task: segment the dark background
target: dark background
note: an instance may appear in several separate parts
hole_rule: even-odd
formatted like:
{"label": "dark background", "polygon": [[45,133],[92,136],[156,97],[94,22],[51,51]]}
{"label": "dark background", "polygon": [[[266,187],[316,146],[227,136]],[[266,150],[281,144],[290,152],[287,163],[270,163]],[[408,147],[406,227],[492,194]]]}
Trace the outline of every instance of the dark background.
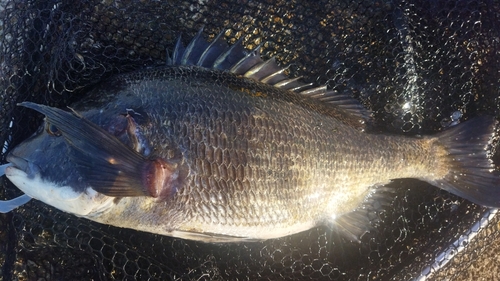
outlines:
{"label": "dark background", "polygon": [[[42,120],[41,116],[14,106],[18,102],[26,100],[62,107],[82,98],[97,83],[115,74],[164,64],[168,50],[172,51],[175,40],[182,32],[184,44],[204,25],[204,36],[212,38],[223,30],[229,43],[242,37],[245,46],[250,49],[262,43],[264,58],[275,56],[281,65],[291,64],[290,76],[303,76],[305,81],[323,84],[340,93],[352,95],[374,113],[374,130],[394,134],[417,135],[438,132],[449,126],[453,115],[461,114],[460,121],[486,114],[498,116],[500,85],[500,4],[496,1],[224,1],[181,1],[0,1],[1,34],[0,77],[0,142],[12,147],[33,133]],[[390,204],[382,210],[372,232],[364,236],[361,243],[347,241],[326,228],[318,228],[292,236],[264,242],[214,245],[176,239],[101,225],[60,212],[35,200],[8,214],[0,215],[0,255],[2,280],[170,280],[258,280],[295,279],[312,280],[405,280],[417,277],[452,242],[478,221],[486,210],[417,180],[397,180],[391,184],[395,191],[389,198]],[[453,280],[471,276],[467,268],[482,257],[483,250],[489,249],[500,233],[494,226],[476,243],[471,244],[460,259],[438,273]],[[0,198],[11,198],[21,193],[3,178]],[[498,159],[494,146],[491,154]]]}

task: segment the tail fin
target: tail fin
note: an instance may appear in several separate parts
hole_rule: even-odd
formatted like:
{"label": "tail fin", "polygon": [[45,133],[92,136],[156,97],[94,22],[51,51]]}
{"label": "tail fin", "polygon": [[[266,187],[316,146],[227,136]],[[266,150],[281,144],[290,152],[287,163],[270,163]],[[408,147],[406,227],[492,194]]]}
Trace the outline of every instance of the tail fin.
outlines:
{"label": "tail fin", "polygon": [[484,116],[473,119],[437,135],[439,142],[447,149],[449,160],[452,166],[448,174],[443,179],[433,182],[441,188],[459,196],[481,205],[491,207],[500,207],[500,173],[494,169],[493,161],[488,157],[488,151],[491,139],[496,125],[496,120],[492,117]]}

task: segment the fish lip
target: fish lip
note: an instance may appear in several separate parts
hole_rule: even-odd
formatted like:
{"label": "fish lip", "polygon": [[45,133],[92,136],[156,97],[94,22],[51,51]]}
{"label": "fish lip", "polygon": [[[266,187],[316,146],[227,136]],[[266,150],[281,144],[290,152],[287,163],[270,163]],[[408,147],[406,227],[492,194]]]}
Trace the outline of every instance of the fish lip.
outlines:
{"label": "fish lip", "polygon": [[28,178],[32,178],[39,174],[40,173],[40,169],[37,165],[32,162],[21,157],[15,155],[11,153],[6,158],[7,161],[13,165],[9,168],[14,168],[22,171],[26,173],[28,177]]}

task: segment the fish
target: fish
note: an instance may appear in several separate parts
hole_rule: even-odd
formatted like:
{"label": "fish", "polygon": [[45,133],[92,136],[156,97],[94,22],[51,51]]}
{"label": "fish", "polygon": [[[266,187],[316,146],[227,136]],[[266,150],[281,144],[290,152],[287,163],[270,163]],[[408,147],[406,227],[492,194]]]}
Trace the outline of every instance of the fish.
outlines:
{"label": "fish", "polygon": [[497,122],[493,116],[479,116],[430,136],[412,137],[370,132],[371,113],[352,97],[336,93],[326,87],[301,82],[301,78],[289,78],[273,57],[265,61],[260,54],[260,46],[248,52],[239,42],[229,46],[222,38],[222,32],[211,43],[204,39],[201,30],[185,47],[180,37],[165,65],[117,75],[95,86],[85,98],[66,109],[62,109],[26,101],[18,105],[36,111],[45,116],[44,122],[35,134],[12,149],[7,156],[6,177],[28,196],[68,213],[104,224],[180,238],[206,242],[241,242],[274,239],[302,232],[318,226],[329,226],[354,241],[370,230],[369,203],[381,199],[384,187],[394,179],[412,178],[421,180],[483,206],[500,207],[500,177],[488,155]]}

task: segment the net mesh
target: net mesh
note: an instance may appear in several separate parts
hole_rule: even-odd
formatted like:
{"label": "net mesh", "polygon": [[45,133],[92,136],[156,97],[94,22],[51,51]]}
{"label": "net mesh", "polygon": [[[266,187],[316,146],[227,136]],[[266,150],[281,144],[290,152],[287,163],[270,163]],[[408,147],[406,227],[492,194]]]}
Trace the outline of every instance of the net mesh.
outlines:
{"label": "net mesh", "polygon": [[[61,107],[84,97],[89,87],[115,74],[163,64],[178,35],[182,33],[185,44],[203,25],[205,36],[212,37],[223,30],[229,43],[243,37],[244,46],[250,49],[262,43],[264,58],[275,56],[282,65],[291,64],[290,76],[303,76],[306,81],[326,85],[337,92],[354,96],[374,112],[376,131],[413,135],[436,132],[457,122],[483,114],[498,116],[500,85],[500,5],[498,1],[449,0],[427,1],[204,1],[39,1],[1,0],[0,5],[0,143],[13,147],[32,133],[41,122],[40,116],[15,106],[17,102],[26,100]],[[440,279],[466,280],[480,276],[495,279],[499,264],[494,252],[500,234],[497,216],[488,216],[487,210],[417,180],[397,180],[390,184],[395,190],[390,197],[390,204],[381,211],[372,231],[361,238],[361,243],[348,241],[326,228],[320,227],[288,237],[255,243],[223,244],[206,244],[111,227],[77,218],[35,201],[0,217],[1,274],[4,280],[260,280],[293,279],[316,280],[404,280],[421,277]],[[21,193],[3,178],[0,199],[11,198]],[[455,248],[448,257],[465,245],[465,249],[443,268],[443,253],[449,253],[450,245]],[[483,219],[490,228],[483,231],[473,227]],[[459,240],[465,233],[478,234],[473,240]],[[497,270],[483,271],[485,265],[494,265]],[[492,149],[493,158],[498,162],[498,154]]]}

